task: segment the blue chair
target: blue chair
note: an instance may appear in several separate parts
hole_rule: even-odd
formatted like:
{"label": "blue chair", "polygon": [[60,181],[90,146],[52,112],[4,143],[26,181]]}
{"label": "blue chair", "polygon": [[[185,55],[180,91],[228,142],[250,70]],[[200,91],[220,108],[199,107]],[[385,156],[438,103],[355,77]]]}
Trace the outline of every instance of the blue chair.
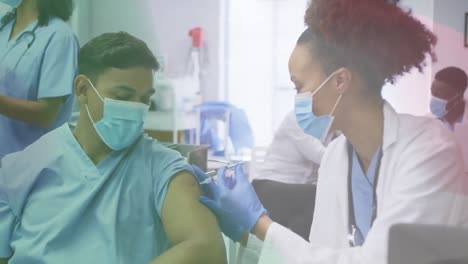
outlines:
{"label": "blue chair", "polygon": [[[252,148],[254,145],[254,139],[252,130],[246,114],[244,110],[240,109],[233,105],[225,102],[206,102],[198,106],[200,113],[200,143],[205,144],[210,146],[214,156],[225,156],[228,143],[230,139],[235,152],[236,152],[243,148]],[[218,126],[219,121],[222,121],[225,125],[226,132],[224,136],[226,138],[221,138],[218,133],[220,128]]]}

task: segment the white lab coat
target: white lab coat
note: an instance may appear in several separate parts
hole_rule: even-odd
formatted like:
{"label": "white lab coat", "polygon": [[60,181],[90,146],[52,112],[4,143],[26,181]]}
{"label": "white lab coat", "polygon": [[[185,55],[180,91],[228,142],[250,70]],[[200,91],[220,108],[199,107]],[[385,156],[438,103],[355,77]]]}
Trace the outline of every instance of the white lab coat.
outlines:
{"label": "white lab coat", "polygon": [[457,142],[457,144],[461,151],[464,163],[464,169],[466,174],[468,175],[468,101],[467,103],[467,108],[466,108],[464,113],[464,117],[461,123],[459,123],[455,124],[454,130],[454,134]]}
{"label": "white lab coat", "polygon": [[[462,163],[452,134],[441,123],[434,119],[398,114],[387,103],[384,108],[385,121],[384,126],[383,154],[377,191],[377,202],[378,206],[377,217],[367,237],[365,244],[361,247],[350,248],[347,238],[348,232],[348,191],[347,187],[348,167],[348,156],[346,138],[342,136],[331,143],[328,147],[321,163],[313,223],[311,229],[309,243],[289,230],[275,223],[269,229],[262,247],[259,263],[266,264],[280,263],[295,264],[383,264],[387,263],[388,232],[390,227],[397,223],[413,223],[451,225],[463,225],[468,223],[467,210],[467,181],[463,174]],[[244,264],[253,263],[247,259]]]}
{"label": "white lab coat", "polygon": [[290,112],[285,118],[276,132],[273,140],[267,151],[264,162],[258,165],[255,179],[266,179],[286,183],[301,184],[317,182],[318,171],[319,165],[325,151],[324,145],[317,139],[307,134],[298,126],[294,112]]}
{"label": "white lab coat", "polygon": [[[461,122],[459,123],[455,123],[453,131],[458,148],[459,147],[461,154],[463,160],[465,173],[468,175],[468,100],[465,99],[466,105],[463,118]],[[446,127],[452,131],[445,121],[441,121]],[[435,116],[431,113],[429,116],[436,119],[440,120],[439,118]]]}
{"label": "white lab coat", "polygon": [[464,163],[464,170],[467,175],[468,175],[468,120],[467,118],[464,122],[455,125],[454,133],[456,140],[461,152]]}

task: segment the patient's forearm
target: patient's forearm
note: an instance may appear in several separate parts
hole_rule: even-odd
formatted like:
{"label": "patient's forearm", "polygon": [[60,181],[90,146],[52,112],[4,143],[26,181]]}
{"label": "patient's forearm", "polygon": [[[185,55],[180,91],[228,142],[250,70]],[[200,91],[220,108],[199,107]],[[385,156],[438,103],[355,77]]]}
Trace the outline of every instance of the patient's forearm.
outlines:
{"label": "patient's forearm", "polygon": [[203,241],[185,241],[177,245],[176,245],[169,250],[164,253],[154,260],[151,264],[223,264],[227,262],[224,252],[224,248],[220,247],[219,243],[210,243]]}

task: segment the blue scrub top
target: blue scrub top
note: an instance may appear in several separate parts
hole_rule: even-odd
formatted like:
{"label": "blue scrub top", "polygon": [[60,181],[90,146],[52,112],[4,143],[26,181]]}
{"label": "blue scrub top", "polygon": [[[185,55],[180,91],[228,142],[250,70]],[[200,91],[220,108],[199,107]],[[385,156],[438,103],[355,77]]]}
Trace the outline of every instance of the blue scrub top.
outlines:
{"label": "blue scrub top", "polygon": [[82,149],[67,125],[63,126],[49,133],[22,151],[5,156],[1,161],[0,174],[0,258],[12,256],[9,264],[23,264],[38,263],[57,264],[92,263],[109,264],[148,263],[171,246],[165,233],[161,221],[161,212],[170,180],[179,172],[192,170],[180,154],[163,146],[158,142],[146,136],[141,139],[132,151],[127,154],[128,149],[112,152],[96,166]]}
{"label": "blue scrub top", "polygon": [[374,196],[374,185],[376,176],[378,172],[377,169],[379,160],[381,156],[380,146],[372,160],[366,173],[364,171],[359,161],[356,151],[353,148],[352,173],[352,192],[354,211],[356,225],[365,240],[372,225],[373,210],[374,202],[373,200]]}
{"label": "blue scrub top", "polygon": [[26,48],[32,39],[32,35],[28,34],[21,36],[23,32],[31,31],[37,25],[37,21],[32,23],[22,32],[9,41],[9,37],[15,21],[10,22],[0,33],[0,95],[3,95],[23,100],[36,101],[40,99],[59,97],[65,97],[64,103],[57,118],[50,127],[46,128],[13,120],[0,114],[0,157],[9,153],[15,152],[23,149],[48,132],[69,121],[72,109],[74,80],[77,73],[78,64],[77,59],[79,48],[78,40],[66,23],[59,18],[52,18],[46,26],[37,28],[35,33],[36,38],[30,49]]}

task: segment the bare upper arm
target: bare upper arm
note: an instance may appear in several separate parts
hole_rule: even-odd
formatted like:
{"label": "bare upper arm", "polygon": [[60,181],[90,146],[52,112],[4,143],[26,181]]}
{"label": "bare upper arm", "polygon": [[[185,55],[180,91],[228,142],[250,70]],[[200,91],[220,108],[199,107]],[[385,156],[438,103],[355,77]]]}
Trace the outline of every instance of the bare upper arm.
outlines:
{"label": "bare upper arm", "polygon": [[214,239],[221,239],[220,231],[215,217],[208,208],[202,205],[198,200],[201,195],[200,189],[194,177],[189,172],[182,172],[173,178],[169,185],[165,200],[162,209],[162,221],[166,232],[171,242],[176,243],[189,239],[204,237],[210,237]]}
{"label": "bare upper arm", "polygon": [[0,264],[8,264],[9,259],[6,259],[0,258]]}
{"label": "bare upper arm", "polygon": [[187,172],[182,172],[175,176],[169,185],[165,200],[163,204],[161,216],[163,225],[169,239],[174,245],[189,240],[201,241],[210,244],[214,247],[224,251],[224,243],[215,217],[210,210],[201,204],[198,200],[201,195],[200,187],[193,176]]}

